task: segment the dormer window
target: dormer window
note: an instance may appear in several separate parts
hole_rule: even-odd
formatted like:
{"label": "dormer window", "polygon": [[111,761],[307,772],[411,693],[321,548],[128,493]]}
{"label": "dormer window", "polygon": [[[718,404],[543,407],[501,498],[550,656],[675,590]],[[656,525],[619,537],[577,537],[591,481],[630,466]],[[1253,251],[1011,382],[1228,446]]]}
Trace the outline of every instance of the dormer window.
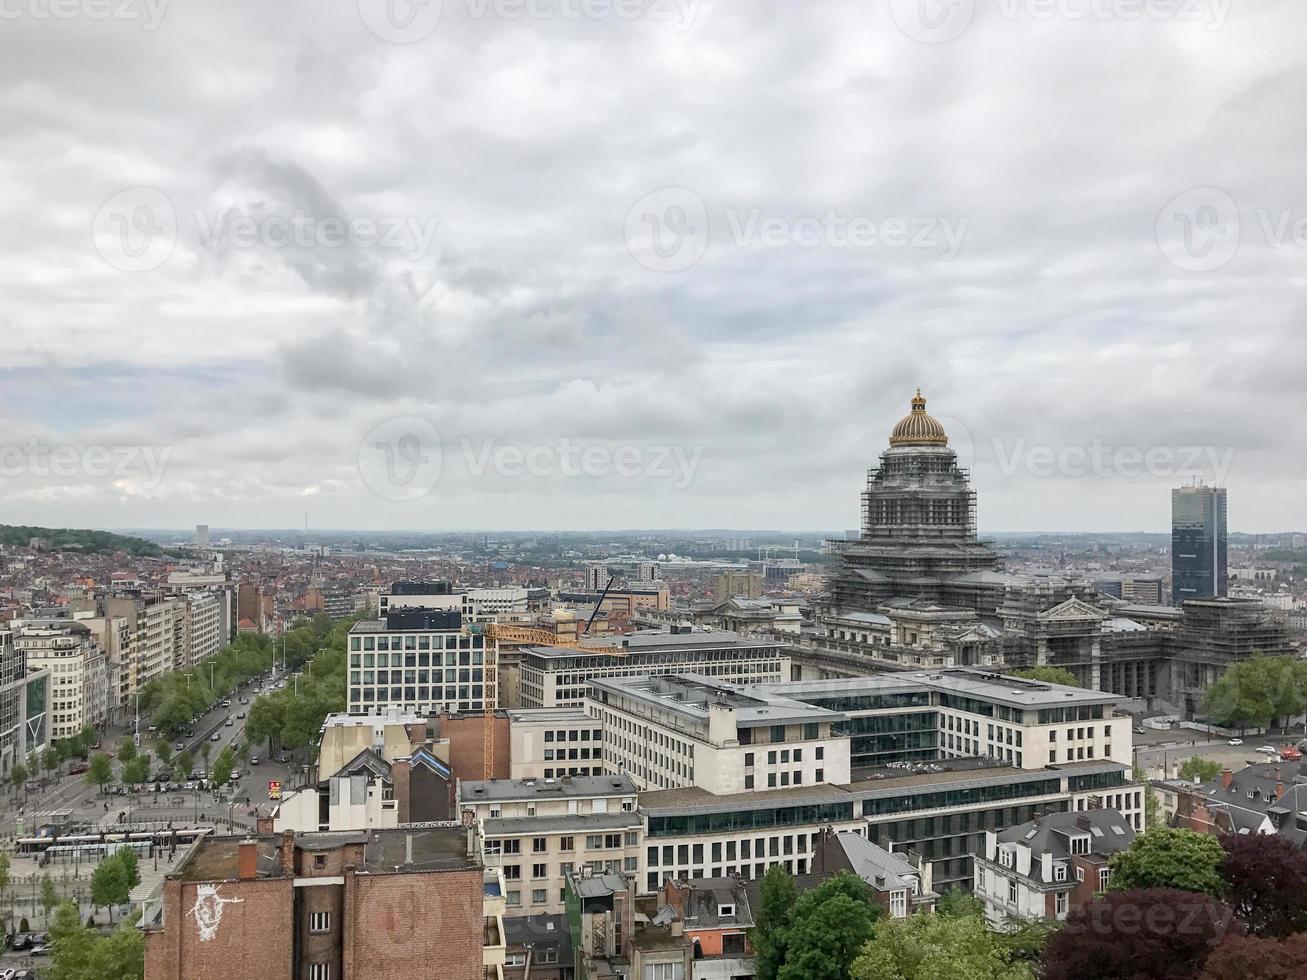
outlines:
{"label": "dormer window", "polygon": [[1086,835],[1072,837],[1070,841],[1070,850],[1073,855],[1084,855],[1090,853],[1090,838]]}
{"label": "dormer window", "polygon": [[1013,867],[1014,863],[1014,852],[1009,849],[1001,849],[998,854],[1000,864],[1009,868]]}
{"label": "dormer window", "polygon": [[735,906],[732,904],[723,904],[718,906],[718,918],[733,918],[735,915]]}
{"label": "dormer window", "polygon": [[1054,880],[1058,882],[1063,882],[1067,880],[1067,865],[1059,864],[1054,866]]}

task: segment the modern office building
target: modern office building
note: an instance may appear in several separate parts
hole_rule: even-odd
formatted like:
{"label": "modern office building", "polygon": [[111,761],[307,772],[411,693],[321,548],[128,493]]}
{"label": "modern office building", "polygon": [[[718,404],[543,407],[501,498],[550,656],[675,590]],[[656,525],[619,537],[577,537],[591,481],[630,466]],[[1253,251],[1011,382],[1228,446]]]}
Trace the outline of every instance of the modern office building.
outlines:
{"label": "modern office building", "polygon": [[440,712],[475,712],[496,706],[494,643],[487,644],[484,634],[466,629],[459,610],[445,610],[396,608],[392,603],[382,619],[357,621],[349,632],[348,706],[350,714],[378,714],[390,711],[414,712],[425,715]]}
{"label": "modern office building", "polygon": [[14,645],[12,631],[0,629],[0,776],[7,779],[16,764],[25,763],[31,754],[47,747],[50,741],[49,716],[48,712],[51,672],[47,669],[31,670],[23,654]]}
{"label": "modern office building", "polygon": [[790,678],[790,650],[785,644],[768,639],[722,631],[693,630],[687,626],[673,626],[665,630],[654,630],[588,640],[583,648],[569,648],[533,646],[520,648],[521,705],[526,708],[580,706],[592,692],[589,682],[592,678],[605,678],[691,672],[734,683],[777,683]]}
{"label": "modern office building", "polygon": [[379,607],[382,618],[391,610],[401,608],[458,611],[468,623],[494,622],[513,614],[524,615],[529,611],[529,590],[521,587],[456,589],[447,582],[428,582],[398,581],[379,596]]}
{"label": "modern office building", "polygon": [[586,707],[603,726],[603,757],[608,770],[629,775],[642,790],[698,786],[716,795],[803,785],[846,784],[850,780],[849,737],[838,730],[845,715],[756,687],[743,687],[696,674],[676,674],[592,680],[593,695]]}
{"label": "modern office building", "polygon": [[1228,579],[1227,558],[1227,493],[1225,489],[1198,485],[1172,489],[1172,596],[1176,606],[1186,600],[1219,597],[1227,594]]}
{"label": "modern office building", "polygon": [[561,913],[565,907],[565,878],[573,872],[606,873],[634,877],[638,874],[643,830],[643,821],[637,810],[637,788],[625,774],[555,779],[464,781],[459,785],[459,805],[481,845],[486,867],[501,869],[505,881],[507,909],[531,913]]}
{"label": "modern office building", "polygon": [[603,774],[601,724],[581,707],[518,709],[508,711],[511,739],[511,778],[515,780],[532,778],[541,779],[597,775]]}

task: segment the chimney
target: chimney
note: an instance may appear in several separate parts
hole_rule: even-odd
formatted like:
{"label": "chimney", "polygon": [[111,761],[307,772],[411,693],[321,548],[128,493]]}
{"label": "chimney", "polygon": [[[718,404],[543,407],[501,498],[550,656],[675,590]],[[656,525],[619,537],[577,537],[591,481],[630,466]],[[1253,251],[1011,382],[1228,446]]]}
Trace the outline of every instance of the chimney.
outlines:
{"label": "chimney", "polygon": [[1285,790],[1284,783],[1277,781],[1275,789],[1275,797],[1278,801],[1284,794]]}
{"label": "chimney", "polygon": [[679,938],[683,936],[684,925],[681,919],[679,917],[670,922],[670,933],[673,938]]}
{"label": "chimney", "polygon": [[295,870],[294,852],[295,848],[295,835],[293,830],[284,830],[281,837],[280,852],[280,865],[283,873],[294,876]]}
{"label": "chimney", "polygon": [[1233,780],[1233,771],[1227,768],[1221,772],[1221,783],[1222,789],[1228,789],[1231,787]]}
{"label": "chimney", "polygon": [[254,880],[257,876],[257,843],[252,839],[245,839],[238,845],[238,861],[237,868],[239,880],[244,881]]}
{"label": "chimney", "polygon": [[1080,830],[1089,831],[1091,827],[1091,823],[1087,815],[1077,815],[1076,821],[1076,825]]}
{"label": "chimney", "polygon": [[411,834],[406,834],[405,841],[405,865],[411,865],[413,861],[413,835]]}

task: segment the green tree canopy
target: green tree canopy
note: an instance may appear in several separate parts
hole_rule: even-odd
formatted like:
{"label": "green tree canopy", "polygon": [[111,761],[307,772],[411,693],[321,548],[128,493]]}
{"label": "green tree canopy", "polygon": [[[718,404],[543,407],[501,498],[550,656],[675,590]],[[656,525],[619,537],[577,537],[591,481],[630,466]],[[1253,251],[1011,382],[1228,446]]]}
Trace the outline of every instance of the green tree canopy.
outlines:
{"label": "green tree canopy", "polygon": [[1183,762],[1178,771],[1179,778],[1198,783],[1205,783],[1211,781],[1221,774],[1223,767],[1219,762],[1195,755]]}
{"label": "green tree canopy", "polygon": [[963,891],[959,888],[953,887],[944,892],[936,903],[936,914],[947,917],[980,916],[984,915],[984,906],[982,901],[972,894]]}
{"label": "green tree canopy", "polygon": [[225,746],[215,759],[210,774],[210,779],[213,785],[221,787],[230,781],[235,762],[235,754],[230,746]]}
{"label": "green tree canopy", "polygon": [[49,873],[44,873],[41,879],[40,890],[40,901],[49,922],[49,917],[59,904],[59,898],[56,886]]}
{"label": "green tree canopy", "polygon": [[88,770],[85,775],[86,782],[97,787],[101,790],[113,780],[113,772],[110,758],[106,753],[98,752],[91,756]]}
{"label": "green tree canopy", "polygon": [[795,897],[794,879],[784,867],[778,864],[770,867],[764,876],[760,890],[760,903],[754,917],[755,924],[750,933],[750,943],[754,950],[758,980],[776,980],[780,968],[784,961],[787,944],[786,938]]}
{"label": "green tree canopy", "polygon": [[125,903],[128,899],[130,891],[127,874],[122,862],[111,857],[102,861],[92,874],[91,883],[91,898],[94,905],[108,908],[111,920],[114,907]]}
{"label": "green tree canopy", "polygon": [[1265,656],[1259,653],[1249,659],[1232,664],[1208,691],[1204,703],[1205,712],[1214,723],[1235,728],[1266,728],[1276,719],[1302,713],[1307,706],[1307,663],[1290,656]]}
{"label": "green tree canopy", "polygon": [[124,736],[119,740],[118,747],[118,757],[119,761],[125,764],[133,760],[139,752],[132,736]]}
{"label": "green tree canopy", "polygon": [[1018,670],[1012,672],[1013,676],[1037,681],[1074,687],[1080,687],[1074,673],[1064,668],[1048,666],[1035,666]]}
{"label": "green tree canopy", "polygon": [[54,946],[50,980],[144,980],[144,934],[133,924],[126,922],[108,936],[101,937],[81,922],[76,908],[70,903],[64,903],[59,908],[50,931]]}
{"label": "green tree canopy", "polygon": [[1110,861],[1112,890],[1119,891],[1134,889],[1177,889],[1200,893],[1219,898],[1225,892],[1225,884],[1219,870],[1225,855],[1220,843],[1215,837],[1185,829],[1159,828],[1139,834],[1129,848],[1114,855]]}
{"label": "green tree canopy", "polygon": [[155,744],[154,749],[156,754],[163,765],[167,766],[171,759],[173,750],[171,744],[165,739],[160,739]]}
{"label": "green tree canopy", "polygon": [[123,765],[121,774],[123,782],[128,785],[139,784],[147,782],[149,777],[149,766],[150,758],[148,753],[140,753]]}
{"label": "green tree canopy", "polygon": [[882,919],[875,924],[871,938],[852,965],[849,975],[853,980],[1031,980],[1033,972],[1025,964],[1008,962],[999,944],[999,937],[988,929],[982,917],[968,914],[930,915],[917,914],[901,919]]}
{"label": "green tree canopy", "polygon": [[194,758],[192,753],[188,750],[184,750],[176,756],[175,771],[182,779],[189,779],[194,769]]}
{"label": "green tree canopy", "polygon": [[10,778],[11,783],[18,789],[22,790],[29,776],[28,768],[22,763],[16,763],[11,771]]}
{"label": "green tree canopy", "polygon": [[[836,889],[834,894],[802,909],[796,906],[795,916],[789,931],[786,958],[778,973],[778,980],[846,980],[850,975],[850,968],[871,935],[880,908],[866,900],[860,900]],[[807,898],[811,891],[800,898],[800,905]]]}

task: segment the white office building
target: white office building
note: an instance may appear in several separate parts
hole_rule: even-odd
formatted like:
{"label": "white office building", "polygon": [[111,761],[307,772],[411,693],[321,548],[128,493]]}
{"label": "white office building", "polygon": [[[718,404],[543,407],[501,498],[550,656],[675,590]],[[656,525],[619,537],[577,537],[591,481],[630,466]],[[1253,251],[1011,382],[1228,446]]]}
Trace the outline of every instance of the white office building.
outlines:
{"label": "white office building", "polygon": [[496,668],[494,643],[487,644],[484,634],[467,629],[458,610],[392,609],[382,619],[358,621],[350,630],[347,705],[350,714],[378,714],[394,711],[426,715],[441,712],[477,712],[496,706]]}
{"label": "white office building", "polygon": [[601,723],[582,708],[569,707],[552,709],[515,709],[508,712],[511,743],[511,778],[515,780],[532,778],[541,779],[598,775],[603,773]]}

